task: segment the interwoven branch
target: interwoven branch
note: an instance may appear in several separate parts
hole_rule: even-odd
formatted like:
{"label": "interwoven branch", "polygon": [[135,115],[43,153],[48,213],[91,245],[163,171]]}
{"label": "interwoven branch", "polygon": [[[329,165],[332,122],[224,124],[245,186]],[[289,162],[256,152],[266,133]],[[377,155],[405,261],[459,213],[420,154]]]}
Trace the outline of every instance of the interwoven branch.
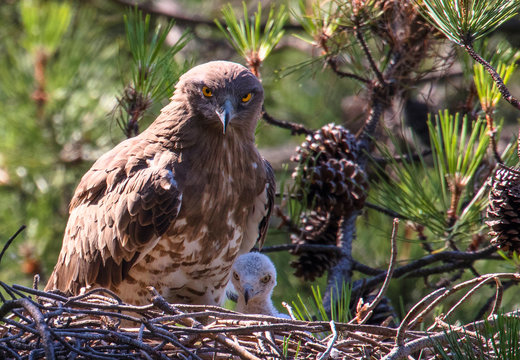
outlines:
{"label": "interwoven branch", "polygon": [[[437,293],[420,301],[404,319],[399,330],[383,326],[352,324],[322,321],[308,322],[258,315],[241,314],[215,306],[170,304],[151,287],[151,303],[143,306],[126,305],[103,289],[96,289],[78,297],[68,297],[56,293],[46,292],[17,285],[0,284],[11,300],[3,299],[0,308],[0,358],[24,359],[29,358],[68,359],[73,353],[76,357],[100,360],[115,359],[227,359],[234,356],[241,359],[256,359],[335,358],[354,359],[363,358],[368,350],[374,358],[401,359],[422,351],[421,359],[434,359],[436,355],[430,352],[434,340],[441,344],[447,341],[447,332],[473,331],[483,325],[482,321],[454,327],[440,319],[435,320],[442,327],[436,331],[412,331],[409,327],[414,318],[432,310],[429,299],[437,303],[469,287],[469,293],[476,293],[484,283],[501,279],[519,280],[519,274],[489,274],[448,288],[439,289]],[[468,298],[463,295],[457,306]],[[505,315],[518,317],[518,313],[510,313]]]}
{"label": "interwoven branch", "polygon": [[[425,256],[421,258],[399,267],[394,270],[393,278],[398,278],[408,274],[415,275],[419,273],[423,276],[435,273],[443,273],[448,269],[444,268],[437,269],[433,268],[424,268],[427,266],[438,261],[457,261],[466,265],[467,262],[472,262],[481,259],[489,258],[498,249],[493,245],[474,252],[452,251],[445,251]],[[354,284],[353,289],[353,294],[356,295],[362,290],[373,289],[375,286],[384,281],[387,272],[382,271],[382,272],[368,279],[364,279]],[[452,266],[450,265],[439,265],[442,266]]]}
{"label": "interwoven branch", "polygon": [[[395,330],[383,327],[337,324],[333,327],[327,322],[315,322],[311,323],[264,316],[239,314],[216,306],[169,304],[151,287],[152,303],[144,306],[125,305],[109,291],[102,289],[95,289],[77,297],[67,297],[57,293],[46,292],[17,285],[0,284],[12,299],[3,301],[0,311],[2,322],[0,326],[0,357],[19,358],[44,355],[49,359],[60,359],[72,354],[91,359],[128,358],[147,358],[154,359],[183,358],[202,359],[214,356],[227,358],[233,354],[242,359],[281,358],[280,351],[285,336],[288,354],[297,352],[315,357],[332,352],[354,356],[367,344],[357,340],[357,348],[339,346],[336,342],[321,338],[322,333],[334,331],[360,331],[372,341],[395,335]],[[273,332],[269,346],[260,346],[260,339],[251,335],[258,332]],[[32,300],[34,295],[39,301]]]}

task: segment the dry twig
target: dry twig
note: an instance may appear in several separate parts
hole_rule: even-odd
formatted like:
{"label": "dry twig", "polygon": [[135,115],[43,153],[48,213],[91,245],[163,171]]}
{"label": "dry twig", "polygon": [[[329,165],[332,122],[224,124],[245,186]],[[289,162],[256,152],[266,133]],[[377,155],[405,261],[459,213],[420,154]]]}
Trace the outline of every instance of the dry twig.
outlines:
{"label": "dry twig", "polygon": [[371,303],[362,309],[362,314],[365,314],[363,318],[358,318],[358,323],[363,324],[371,317],[373,311],[384,297],[389,286],[392,278],[396,263],[397,257],[397,240],[396,242],[399,221],[396,217],[393,222],[393,227],[391,237],[391,256],[389,265],[384,282],[378,293]]}
{"label": "dry twig", "polygon": [[[151,305],[135,306],[122,303],[109,292],[97,288],[75,298],[16,285],[0,284],[11,300],[3,298],[0,310],[0,358],[27,359],[34,358],[67,359],[71,356],[98,360],[119,359],[228,359],[233,356],[243,359],[260,359],[331,358],[358,359],[369,354],[374,358],[397,359],[407,358],[414,359],[410,355],[422,350],[422,359],[433,360],[435,355],[427,350],[435,344],[446,344],[448,333],[453,332],[470,334],[484,325],[484,321],[453,327],[440,318],[435,321],[443,328],[439,331],[404,331],[382,326],[353,324],[320,321],[306,322],[259,315],[240,314],[215,306],[169,304],[152,288],[153,299]],[[504,279],[518,280],[518,274],[490,274],[457,285],[450,289],[440,289],[434,299],[444,299],[457,291],[471,286],[481,288],[483,282]],[[411,311],[407,319],[412,319],[428,301],[423,300],[417,311]],[[402,337],[401,345],[391,347],[397,337]],[[493,323],[496,316],[492,316],[487,322]],[[505,316],[520,316],[517,312]]]}

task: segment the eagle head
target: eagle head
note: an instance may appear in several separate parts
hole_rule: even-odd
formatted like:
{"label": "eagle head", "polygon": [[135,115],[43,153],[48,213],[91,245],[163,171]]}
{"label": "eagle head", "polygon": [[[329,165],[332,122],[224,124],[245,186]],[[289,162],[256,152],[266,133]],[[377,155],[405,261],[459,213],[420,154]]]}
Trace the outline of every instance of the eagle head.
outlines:
{"label": "eagle head", "polygon": [[262,111],[263,97],[263,88],[258,78],[244,66],[236,63],[225,61],[213,61],[194,67],[181,77],[176,87],[176,94],[180,93],[187,98],[191,113],[193,114],[192,121],[196,121],[200,126],[210,129],[215,129],[224,135],[231,129],[238,131],[243,130],[252,134]]}

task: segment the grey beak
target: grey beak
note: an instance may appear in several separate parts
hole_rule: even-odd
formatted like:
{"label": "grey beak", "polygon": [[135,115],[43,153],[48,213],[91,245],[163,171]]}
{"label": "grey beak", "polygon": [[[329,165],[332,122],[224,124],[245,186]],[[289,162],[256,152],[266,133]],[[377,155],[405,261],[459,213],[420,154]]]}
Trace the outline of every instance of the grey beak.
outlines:
{"label": "grey beak", "polygon": [[234,108],[232,102],[228,99],[226,99],[224,103],[220,109],[216,111],[223,125],[223,134],[225,134],[228,125],[235,113]]}
{"label": "grey beak", "polygon": [[249,286],[246,285],[244,289],[244,298],[246,306],[249,300],[253,294],[253,289]]}

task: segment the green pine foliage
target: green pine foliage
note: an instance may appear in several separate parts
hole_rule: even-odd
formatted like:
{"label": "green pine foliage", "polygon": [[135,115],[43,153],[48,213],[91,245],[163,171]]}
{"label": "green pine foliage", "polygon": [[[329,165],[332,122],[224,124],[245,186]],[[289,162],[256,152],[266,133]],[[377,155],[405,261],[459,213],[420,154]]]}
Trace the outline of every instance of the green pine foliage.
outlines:
{"label": "green pine foliage", "polygon": [[352,315],[350,310],[351,300],[351,287],[347,284],[342,284],[340,292],[339,286],[334,288],[336,291],[330,298],[330,313],[327,312],[323,303],[323,296],[319,286],[311,286],[312,296],[311,298],[304,300],[299,293],[297,297],[297,301],[293,301],[294,314],[298,320],[307,321],[328,321],[332,320],[336,322],[341,322],[346,323],[352,319]]}
{"label": "green pine foliage", "polygon": [[188,31],[183,33],[177,42],[170,46],[165,45],[166,37],[174,25],[174,21],[170,21],[164,28],[159,23],[152,32],[151,25],[151,18],[150,14],[144,15],[136,9],[124,16],[124,19],[127,41],[132,57],[131,80],[131,85],[136,91],[141,93],[148,97],[153,101],[160,101],[172,94],[174,89],[174,85],[177,81],[179,77],[186,69],[178,66],[175,60],[175,55],[186,45],[190,38]]}
{"label": "green pine foliage", "polygon": [[[466,236],[481,230],[480,213],[485,209],[487,192],[481,191],[475,192],[473,187],[477,184],[475,177],[485,158],[489,144],[489,139],[486,135],[486,124],[482,119],[471,123],[467,117],[457,113],[453,115],[444,110],[428,122],[428,126],[432,153],[433,167],[429,166],[424,155],[419,155],[419,162],[412,159],[412,150],[398,154],[404,160],[399,161],[394,158],[389,149],[383,146],[379,149],[389,161],[392,175],[388,178],[387,171],[380,167],[379,178],[372,183],[377,192],[373,193],[375,202],[392,210],[408,219],[425,226],[439,239],[447,237],[454,238],[462,235]],[[398,147],[398,140],[391,136],[394,146]]]}
{"label": "green pine foliage", "polygon": [[145,16],[135,10],[128,11],[123,25],[123,13],[119,17],[115,32],[112,27],[113,19],[104,15],[91,6],[68,2],[24,0],[1,11],[2,19],[10,19],[0,31],[2,36],[0,64],[0,110],[3,114],[0,125],[0,234],[6,239],[25,223],[28,228],[20,235],[2,262],[4,278],[18,279],[17,282],[30,281],[30,276],[23,280],[20,273],[27,256],[38,261],[43,279],[51,271],[60,247],[68,213],[68,204],[78,181],[94,160],[125,137],[116,125],[127,119],[133,103],[125,102],[128,88],[132,89],[148,103],[140,119],[145,115],[157,116],[155,103],[159,105],[172,94],[174,84],[187,65],[176,62],[175,56],[190,38],[186,32],[174,46],[165,47],[165,39],[173,24],[152,26],[150,16]]}
{"label": "green pine foliage", "polygon": [[[490,63],[496,70],[506,85],[507,85],[517,67],[517,62],[520,58],[520,51],[510,47],[508,43],[503,41],[498,43],[496,48],[484,50],[486,58],[490,58]],[[497,85],[487,73],[482,64],[476,63],[473,66],[473,76],[475,85],[482,109],[485,113],[489,113],[493,112],[502,96]],[[483,42],[483,47],[488,43]]]}
{"label": "green pine foliage", "polygon": [[460,45],[471,42],[485,36],[509,19],[516,15],[520,8],[520,1],[516,0],[463,0],[459,1],[445,0],[415,0],[425,15],[426,19],[429,21],[447,37],[452,41]]}
{"label": "green pine foliage", "polygon": [[118,71],[113,65],[118,56],[117,42],[111,40],[101,29],[102,16],[91,9],[69,3],[24,0],[11,7],[3,9],[2,41],[0,46],[0,110],[2,117],[0,124],[0,172],[2,176],[0,191],[0,233],[5,240],[24,222],[28,228],[16,242],[2,266],[5,277],[20,272],[20,268],[9,266],[9,260],[20,263],[17,247],[23,241],[26,246],[32,247],[36,257],[44,259],[44,263],[50,267],[59,249],[68,212],[67,205],[76,184],[90,162],[98,156],[100,150],[112,145],[113,137],[120,137],[117,133],[111,134],[106,131],[107,118],[116,90]]}
{"label": "green pine foliage", "polygon": [[511,360],[520,358],[520,318],[513,316],[507,316],[503,314],[497,314],[492,321],[486,320],[483,327],[477,328],[474,335],[466,331],[453,331],[447,332],[447,346],[443,346],[439,341],[434,341],[434,348],[440,359],[461,360],[485,360],[489,359],[504,360]]}
{"label": "green pine foliage", "polygon": [[243,19],[238,18],[230,4],[222,8],[222,13],[226,27],[217,20],[215,20],[216,24],[236,50],[246,61],[248,65],[258,76],[258,69],[263,61],[269,56],[271,52],[281,39],[284,34],[284,25],[288,19],[288,14],[284,5],[280,5],[276,10],[272,5],[264,24],[263,29],[261,25],[262,19],[262,3],[258,3],[257,11],[251,16],[249,16],[247,6],[243,1]]}
{"label": "green pine foliage", "polygon": [[124,21],[127,43],[130,50],[132,60],[130,68],[130,79],[124,77],[123,81],[127,84],[118,99],[118,103],[112,113],[118,125],[128,138],[139,134],[139,126],[142,120],[150,113],[153,104],[161,103],[164,99],[170,97],[174,90],[174,86],[181,74],[187,70],[189,64],[185,62],[182,66],[178,64],[175,57],[178,52],[183,49],[190,39],[190,32],[184,32],[176,42],[170,46],[166,46],[166,38],[175,24],[172,20],[164,27],[159,23],[152,31],[151,24],[151,18],[149,14],[145,15],[136,8],[124,16]]}

